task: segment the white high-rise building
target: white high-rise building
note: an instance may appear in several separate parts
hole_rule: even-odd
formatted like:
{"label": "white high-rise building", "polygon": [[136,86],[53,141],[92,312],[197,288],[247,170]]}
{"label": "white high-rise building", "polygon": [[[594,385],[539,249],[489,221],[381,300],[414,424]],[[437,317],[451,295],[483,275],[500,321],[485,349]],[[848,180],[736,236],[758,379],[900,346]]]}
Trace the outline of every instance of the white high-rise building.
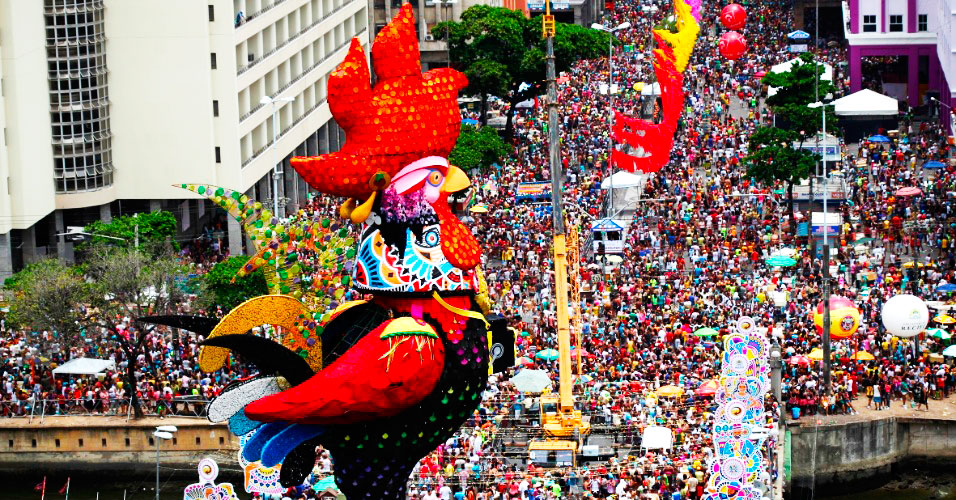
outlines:
{"label": "white high-rise building", "polygon": [[[166,0],[159,2],[120,0],[0,0],[0,214],[0,278],[44,254],[71,258],[72,246],[56,235],[68,228],[115,215],[158,209],[172,210],[180,219],[180,236],[192,239],[203,227],[215,227],[228,238],[232,253],[241,250],[240,226],[208,203],[172,185],[182,183],[209,183],[240,190],[262,201],[272,197],[272,165],[295,155],[315,155],[339,149],[345,134],[333,123],[326,98],[328,75],[344,57],[352,37],[359,37],[367,50],[369,43],[367,0]],[[277,195],[291,209],[305,200],[307,187],[291,168],[285,168]],[[273,152],[273,104],[262,104],[264,96],[277,100],[278,140]]]}

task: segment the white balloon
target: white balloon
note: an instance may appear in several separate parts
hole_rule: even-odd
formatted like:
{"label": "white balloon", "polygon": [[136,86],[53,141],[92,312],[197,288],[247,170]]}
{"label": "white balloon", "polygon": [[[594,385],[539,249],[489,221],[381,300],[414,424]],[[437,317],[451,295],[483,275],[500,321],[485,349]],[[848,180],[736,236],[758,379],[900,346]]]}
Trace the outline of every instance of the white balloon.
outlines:
{"label": "white balloon", "polygon": [[891,298],[884,304],[882,311],[882,322],[888,332],[899,337],[912,337],[917,335],[925,329],[929,321],[929,311],[924,301],[916,296],[902,293]]}

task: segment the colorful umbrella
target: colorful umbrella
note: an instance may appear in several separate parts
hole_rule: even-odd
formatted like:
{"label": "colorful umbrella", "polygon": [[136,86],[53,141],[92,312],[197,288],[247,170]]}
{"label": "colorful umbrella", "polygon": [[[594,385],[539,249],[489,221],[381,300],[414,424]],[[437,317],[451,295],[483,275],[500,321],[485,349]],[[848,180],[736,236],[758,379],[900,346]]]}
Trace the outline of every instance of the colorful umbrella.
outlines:
{"label": "colorful umbrella", "polygon": [[719,388],[719,383],[716,379],[712,379],[704,382],[695,390],[695,394],[699,396],[714,396]]}
{"label": "colorful umbrella", "polygon": [[822,349],[818,348],[814,348],[809,354],[808,357],[810,360],[817,361],[822,361],[823,359],[823,353]]}
{"label": "colorful umbrella", "polygon": [[868,352],[864,351],[858,351],[850,358],[859,361],[866,361],[873,360],[876,358]]}
{"label": "colorful umbrella", "polygon": [[541,351],[536,354],[535,358],[544,360],[551,361],[558,359],[559,353],[557,350],[549,348]]}
{"label": "colorful umbrella", "polygon": [[487,206],[485,205],[476,205],[470,208],[470,212],[475,213],[487,213],[489,210]]}
{"label": "colorful umbrella", "polygon": [[796,355],[789,358],[787,362],[791,364],[799,364],[806,365],[810,364],[810,360],[807,356],[801,355]]}
{"label": "colorful umbrella", "polygon": [[782,267],[789,267],[795,265],[796,261],[792,258],[784,255],[776,255],[768,257],[765,261],[768,266]]}
{"label": "colorful umbrella", "polygon": [[945,314],[941,314],[933,318],[933,320],[939,323],[944,324],[952,324],[956,323],[956,319],[949,315]]}
{"label": "colorful umbrella", "polygon": [[940,169],[945,168],[945,164],[939,161],[929,161],[925,163],[924,162],[923,167],[925,169]]}
{"label": "colorful umbrella", "polygon": [[943,356],[952,357],[956,357],[956,345],[952,345],[943,350],[942,354]]}
{"label": "colorful umbrella", "polygon": [[951,334],[950,334],[943,329],[939,328],[934,328],[926,330],[926,334],[930,337],[937,338],[943,340],[948,340],[951,338]]}
{"label": "colorful umbrella", "polygon": [[867,140],[871,142],[882,143],[887,143],[891,142],[889,138],[883,135],[872,135],[874,136],[870,136]]}
{"label": "colorful umbrella", "polygon": [[524,357],[519,357],[516,361],[516,366],[533,366],[534,364],[534,360],[528,357],[522,356]]}
{"label": "colorful umbrella", "polygon": [[896,191],[895,194],[897,196],[914,196],[922,194],[922,192],[919,188],[913,187],[905,187]]}
{"label": "colorful umbrella", "polygon": [[682,396],[684,392],[683,388],[677,386],[671,385],[666,385],[657,390],[656,393],[661,397],[674,397],[674,398]]}
{"label": "colorful umbrella", "polygon": [[718,335],[719,332],[715,329],[707,327],[705,327],[697,330],[692,334],[699,337],[709,337]]}
{"label": "colorful umbrella", "polygon": [[510,379],[517,391],[525,393],[539,393],[552,386],[552,382],[550,378],[549,373],[545,370],[523,369]]}
{"label": "colorful umbrella", "polygon": [[[580,352],[580,356],[584,357],[585,358],[591,358],[594,356],[593,355],[585,350],[581,349]],[[578,355],[579,355],[579,349],[576,347],[571,349],[571,356],[574,357]]]}
{"label": "colorful umbrella", "polygon": [[952,283],[947,283],[937,286],[936,291],[939,292],[952,292],[956,291],[956,284]]}

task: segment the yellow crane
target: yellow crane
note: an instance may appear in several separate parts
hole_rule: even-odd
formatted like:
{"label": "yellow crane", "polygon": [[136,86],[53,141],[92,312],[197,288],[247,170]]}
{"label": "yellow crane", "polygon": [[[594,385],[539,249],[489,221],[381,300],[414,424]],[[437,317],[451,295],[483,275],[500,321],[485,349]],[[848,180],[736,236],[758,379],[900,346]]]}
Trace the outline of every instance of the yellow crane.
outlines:
{"label": "yellow crane", "polygon": [[[554,56],[555,21],[550,12],[550,0],[546,0],[546,14],[543,18],[543,35],[546,39],[547,54],[546,61],[548,86],[547,95],[549,143],[549,159],[551,176],[555,297],[559,359],[559,385],[557,398],[554,394],[542,395],[540,399],[541,423],[545,439],[530,441],[529,448],[532,461],[538,464],[559,466],[576,465],[576,457],[584,437],[590,433],[590,425],[574,407],[572,391],[570,346],[571,328],[569,317],[569,252],[575,256],[571,260],[572,272],[577,274],[577,230],[572,226],[572,242],[569,249],[566,239],[562,194],[562,173],[561,169],[556,74]],[[576,275],[573,281],[576,290]],[[575,304],[579,303],[575,296]]]}

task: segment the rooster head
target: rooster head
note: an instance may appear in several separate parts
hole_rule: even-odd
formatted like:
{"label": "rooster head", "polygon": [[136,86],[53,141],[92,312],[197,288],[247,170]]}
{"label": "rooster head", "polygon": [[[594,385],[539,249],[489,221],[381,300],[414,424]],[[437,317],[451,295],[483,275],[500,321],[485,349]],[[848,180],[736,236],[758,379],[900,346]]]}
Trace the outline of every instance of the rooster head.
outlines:
{"label": "rooster head", "polygon": [[417,160],[432,156],[447,157],[454,146],[460,131],[461,118],[457,100],[458,91],[467,85],[467,79],[462,73],[446,67],[422,73],[412,4],[404,4],[394,19],[381,30],[375,38],[372,50],[372,59],[377,80],[374,87],[370,86],[370,73],[365,53],[358,38],[354,39],[345,59],[329,77],[328,95],[331,112],[336,121],[346,131],[346,142],[340,151],[315,157],[294,157],[290,163],[314,189],[324,193],[348,198],[340,213],[358,223],[363,222],[370,212],[376,196],[387,188],[399,171]]}

